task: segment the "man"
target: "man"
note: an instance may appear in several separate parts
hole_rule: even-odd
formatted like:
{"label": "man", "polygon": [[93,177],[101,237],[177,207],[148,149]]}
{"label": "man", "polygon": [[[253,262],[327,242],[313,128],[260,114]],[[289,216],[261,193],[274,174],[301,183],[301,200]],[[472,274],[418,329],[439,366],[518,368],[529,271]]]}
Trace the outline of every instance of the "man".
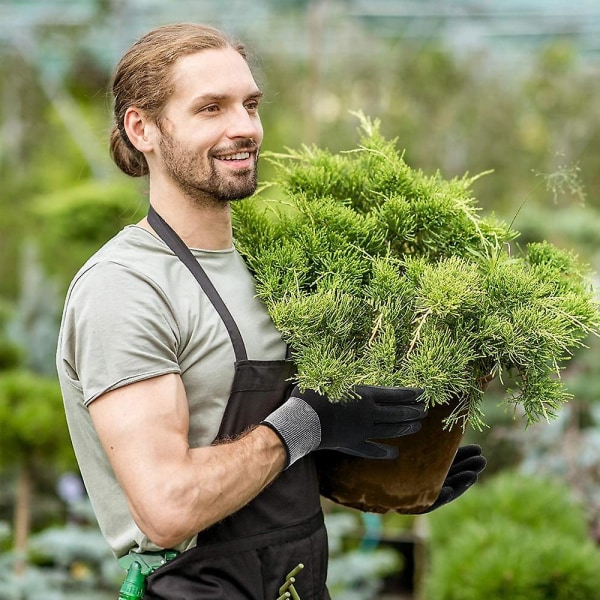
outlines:
{"label": "man", "polygon": [[[360,387],[348,402],[334,405],[314,392],[291,389],[293,366],[286,358],[286,348],[263,306],[255,297],[253,280],[232,244],[230,202],[250,196],[256,189],[258,155],[263,135],[258,109],[262,95],[247,64],[244,49],[213,28],[191,24],[157,27],[134,44],[118,65],[113,82],[115,125],[111,139],[111,153],[118,167],[130,176],[148,176],[150,209],[146,219],[123,230],[86,263],[74,279],[67,296],[58,347],[57,362],[69,427],[82,474],[102,531],[117,557],[139,556],[142,565],[161,566],[147,578],[146,599],[236,598],[275,599],[287,573],[300,563],[306,565],[295,586],[302,600],[329,598],[326,588],[327,543],[311,451],[327,448],[371,458],[393,458],[393,448],[370,440],[405,436],[418,430],[425,411],[417,389]],[[438,504],[451,500],[474,482],[485,461],[478,455],[459,465],[460,485],[448,483]]]}

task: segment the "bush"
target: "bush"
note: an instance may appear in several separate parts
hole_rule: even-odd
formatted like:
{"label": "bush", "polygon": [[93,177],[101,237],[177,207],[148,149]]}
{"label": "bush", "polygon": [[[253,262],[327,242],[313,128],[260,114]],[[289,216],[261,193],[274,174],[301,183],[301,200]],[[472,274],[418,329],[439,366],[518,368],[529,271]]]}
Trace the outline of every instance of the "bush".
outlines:
{"label": "bush", "polygon": [[44,266],[52,276],[57,278],[62,287],[66,287],[79,268],[97,249],[127,225],[140,219],[147,213],[147,203],[136,186],[127,181],[116,180],[107,182],[88,181],[68,189],[40,196],[33,207],[33,217],[43,229],[43,233],[38,240],[42,251],[41,256]]}
{"label": "bush", "polygon": [[[410,386],[424,388],[423,399],[429,406],[459,402],[447,422],[479,428],[484,424],[482,384],[495,375],[506,392],[506,403],[522,410],[528,423],[552,418],[569,396],[559,374],[590,333],[600,331],[600,315],[589,277],[589,269],[575,254],[544,241],[519,246],[514,242],[519,233],[508,223],[482,216],[471,189],[476,177],[444,179],[439,172],[431,176],[408,166],[394,141],[388,141],[379,133],[379,123],[360,115],[362,135],[358,149],[337,154],[315,147],[269,156],[277,169],[273,187],[266,187],[258,202],[236,203],[232,217],[236,244],[256,278],[258,292],[297,364],[297,385],[327,394],[332,401],[343,400],[354,385]],[[283,201],[270,197],[273,190],[287,194]]]}
{"label": "bush", "polygon": [[600,552],[587,537],[584,510],[570,498],[568,490],[552,480],[539,479],[513,474],[503,474],[471,491],[467,497],[428,517],[431,528],[430,565],[424,583],[424,600],[492,600],[496,599],[525,600],[589,600],[596,598],[600,583]]}

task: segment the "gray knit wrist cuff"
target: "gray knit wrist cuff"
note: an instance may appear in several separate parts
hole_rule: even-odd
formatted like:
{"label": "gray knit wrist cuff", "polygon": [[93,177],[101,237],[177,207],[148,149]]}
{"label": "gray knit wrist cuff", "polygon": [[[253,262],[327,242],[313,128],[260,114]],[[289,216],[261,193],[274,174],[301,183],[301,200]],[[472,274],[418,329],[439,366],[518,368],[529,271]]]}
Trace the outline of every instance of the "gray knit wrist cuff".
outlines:
{"label": "gray knit wrist cuff", "polygon": [[315,410],[303,400],[292,396],[286,402],[263,420],[277,431],[285,445],[288,453],[288,463],[287,468],[296,461],[317,448],[321,441],[321,426],[319,418]]}

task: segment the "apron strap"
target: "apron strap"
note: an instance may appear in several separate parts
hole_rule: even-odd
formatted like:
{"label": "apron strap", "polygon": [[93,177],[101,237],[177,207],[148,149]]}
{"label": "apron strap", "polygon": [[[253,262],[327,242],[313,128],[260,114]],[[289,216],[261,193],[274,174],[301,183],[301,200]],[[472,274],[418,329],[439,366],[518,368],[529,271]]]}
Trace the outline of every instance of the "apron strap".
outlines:
{"label": "apron strap", "polygon": [[177,234],[150,205],[148,213],[148,222],[165,243],[189,270],[198,282],[208,298],[211,302],[225,325],[231,340],[237,362],[247,360],[247,355],[245,345],[238,327],[230,312],[202,267],[189,249]]}

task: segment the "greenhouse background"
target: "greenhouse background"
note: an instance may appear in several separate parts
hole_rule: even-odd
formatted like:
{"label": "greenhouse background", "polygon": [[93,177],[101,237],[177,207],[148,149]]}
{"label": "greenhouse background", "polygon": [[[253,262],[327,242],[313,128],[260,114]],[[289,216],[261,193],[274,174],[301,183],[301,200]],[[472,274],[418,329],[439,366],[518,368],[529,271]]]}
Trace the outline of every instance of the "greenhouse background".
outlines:
{"label": "greenhouse background", "polygon": [[[145,210],[144,184],[121,176],[108,157],[107,142],[110,120],[109,79],[119,57],[135,39],[156,25],[178,21],[206,22],[222,28],[247,43],[265,99],[261,112],[265,133],[264,149],[276,151],[312,143],[337,152],[357,146],[357,110],[381,122],[382,133],[396,140],[410,166],[447,177],[487,173],[474,183],[474,193],[483,212],[509,220],[521,234],[518,243],[544,239],[577,252],[598,273],[600,263],[600,1],[503,0],[256,0],[249,2],[126,0],[0,0],[0,600],[114,599],[122,576],[98,531],[71,453],[54,366],[54,348],[65,289],[78,266],[121,227],[140,218]],[[429,516],[365,515],[325,503],[331,542],[330,587],[335,600],[595,599],[600,583],[600,341],[593,336],[562,373],[572,398],[555,420],[524,428],[522,416],[499,407],[500,398],[493,382],[484,397],[489,429],[467,432],[466,439],[482,444],[489,463],[479,483],[467,496]],[[260,179],[269,181],[270,164],[261,162]]]}

